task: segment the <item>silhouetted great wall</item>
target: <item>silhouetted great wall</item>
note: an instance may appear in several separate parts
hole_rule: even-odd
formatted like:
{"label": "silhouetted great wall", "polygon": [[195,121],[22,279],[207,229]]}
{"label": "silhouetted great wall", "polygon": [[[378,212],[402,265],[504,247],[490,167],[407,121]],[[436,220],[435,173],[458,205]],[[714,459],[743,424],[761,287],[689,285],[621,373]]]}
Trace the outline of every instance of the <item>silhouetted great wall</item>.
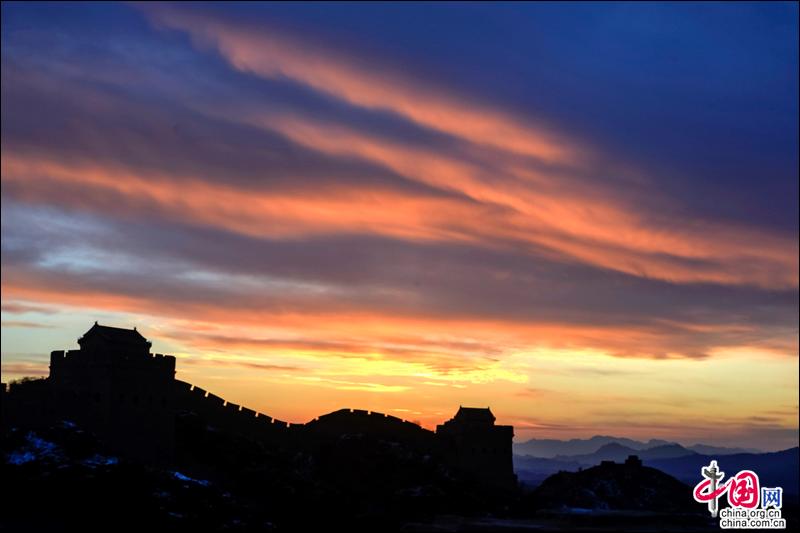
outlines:
{"label": "silhouetted great wall", "polygon": [[81,349],[51,352],[50,374],[47,379],[3,386],[2,403],[3,424],[29,426],[46,425],[62,419],[71,420],[92,431],[116,453],[145,463],[170,464],[174,457],[176,416],[186,413],[199,417],[209,426],[284,447],[301,446],[312,447],[326,438],[352,434],[365,434],[399,442],[423,451],[434,451],[452,466],[491,485],[510,488],[516,485],[512,459],[513,427],[495,425],[495,418],[488,408],[460,408],[454,418],[438,426],[436,433],[390,415],[355,409],[343,409],[318,417],[304,424],[292,424],[232,403],[201,388],[175,379],[175,356],[150,353],[151,344],[138,331],[104,326],[95,324],[77,341]]}

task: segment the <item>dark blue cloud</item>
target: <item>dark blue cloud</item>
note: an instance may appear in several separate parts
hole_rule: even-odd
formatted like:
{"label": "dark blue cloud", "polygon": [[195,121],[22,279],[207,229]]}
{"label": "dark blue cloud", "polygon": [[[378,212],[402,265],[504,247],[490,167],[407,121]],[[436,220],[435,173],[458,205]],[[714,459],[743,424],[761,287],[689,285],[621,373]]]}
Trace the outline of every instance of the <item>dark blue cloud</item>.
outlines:
{"label": "dark blue cloud", "polygon": [[[560,169],[547,169],[559,186],[572,180],[608,188],[638,207],[640,219],[666,229],[683,224],[703,232],[705,222],[736,224],[789,238],[797,238],[798,50],[797,4],[336,4],[225,4],[189,7],[263,29],[278,28],[321,46],[331,46],[369,67],[381,65],[549,127],[597,148],[608,164],[559,175]],[[626,325],[650,328],[671,347],[697,357],[717,344],[781,339],[783,346],[796,342],[797,290],[783,283],[771,288],[705,283],[678,283],[565,259],[506,235],[487,244],[420,242],[368,231],[293,238],[257,238],[185,219],[167,206],[151,207],[139,197],[129,203],[108,189],[86,199],[80,183],[42,184],[32,197],[24,194],[31,185],[22,179],[4,185],[4,201],[47,205],[91,213],[108,233],[77,232],[74,245],[123,256],[153,257],[152,269],[131,277],[128,272],[89,273],[46,267],[47,255],[68,239],[3,221],[3,264],[53,283],[150,296],[171,306],[192,298],[205,303],[241,299],[239,306],[263,306],[263,296],[210,284],[205,292],[181,276],[186,267],[225,276],[260,276],[297,284],[313,283],[343,291],[349,300],[311,303],[332,306],[354,303],[374,311],[592,326]],[[467,203],[475,200],[356,156],[325,153],[242,119],[249,113],[281,111],[325,124],[343,124],[367,136],[481,165],[480,147],[395,114],[348,103],[284,76],[269,80],[235,68],[217,52],[182,33],[151,25],[142,9],[124,4],[83,4],[79,7],[45,4],[3,4],[3,152],[64,161],[88,161],[132,172],[159,171],[165,179],[221,183],[242,189],[317,192],[334,183],[362,192],[390,189],[412,196],[445,197]],[[737,268],[760,259],[744,252],[733,267],[715,259],[644,248],[642,255],[700,273]],[[701,334],[684,329],[695,321],[708,325],[754,323],[754,332]],[[615,175],[616,165],[632,165],[644,173],[644,184]],[[513,179],[489,164],[481,169],[490,184]],[[410,300],[393,301],[386,294],[414,295]],[[520,160],[528,168],[543,168],[532,161]],[[584,237],[564,234],[564,241]]]}
{"label": "dark blue cloud", "polygon": [[[791,235],[797,230],[798,108],[798,9],[796,3],[710,3],[458,4],[269,4],[231,3],[193,6],[231,18],[283,28],[307,39],[387,62],[397,67],[545,122],[646,167],[660,194],[676,197],[683,212],[674,213],[757,224]],[[3,46],[7,54],[62,54],[76,62],[116,61],[121,49],[132,59],[157,64],[166,62],[185,78],[200,69],[213,76],[228,76],[230,83],[249,94],[264,90],[264,82],[233,74],[216,56],[193,54],[187,36],[153,29],[135,6],[116,4],[65,6],[55,3],[9,4],[3,5]],[[348,116],[348,121],[388,134],[429,142],[419,129],[312,97],[296,87],[272,84],[270,95],[324,117]],[[147,90],[146,78],[128,90]],[[38,38],[25,42],[25,33],[34,32]],[[611,174],[594,179],[614,179]]]}
{"label": "dark blue cloud", "polygon": [[372,54],[423,77],[435,79],[586,138],[645,166],[666,195],[675,195],[692,214],[757,224],[793,235],[797,229],[798,109],[798,12],[796,3],[735,3],[613,3],[500,5],[463,4],[389,5],[272,5],[257,9],[245,4],[212,8],[249,21],[259,18],[323,43],[334,43],[361,55]]}

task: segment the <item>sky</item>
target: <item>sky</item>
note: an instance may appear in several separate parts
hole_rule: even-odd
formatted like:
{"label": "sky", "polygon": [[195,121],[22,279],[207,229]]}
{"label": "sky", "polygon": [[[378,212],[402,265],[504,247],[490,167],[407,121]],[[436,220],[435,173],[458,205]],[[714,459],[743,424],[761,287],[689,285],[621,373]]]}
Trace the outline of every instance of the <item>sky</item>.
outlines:
{"label": "sky", "polygon": [[159,352],[177,356],[177,377],[279,419],[300,423],[343,406],[385,412],[433,428],[463,406],[490,406],[500,423],[515,425],[515,439],[584,437],[599,434],[775,449],[798,445],[798,5],[794,3],[555,3],[55,4],[2,2],[2,380],[47,375],[50,350],[77,348],[76,341],[93,323],[138,328]]}

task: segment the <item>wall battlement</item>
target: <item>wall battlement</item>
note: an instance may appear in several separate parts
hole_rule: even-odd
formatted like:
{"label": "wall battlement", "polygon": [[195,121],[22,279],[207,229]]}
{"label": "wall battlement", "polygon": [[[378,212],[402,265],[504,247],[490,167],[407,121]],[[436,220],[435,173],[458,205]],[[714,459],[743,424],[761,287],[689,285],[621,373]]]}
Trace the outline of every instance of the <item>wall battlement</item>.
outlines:
{"label": "wall battlement", "polygon": [[194,413],[203,419],[210,425],[231,431],[235,431],[252,436],[265,436],[291,428],[290,424],[254,410],[228,401],[202,388],[180,380],[175,380],[175,388],[176,412],[183,412]]}
{"label": "wall battlement", "polygon": [[137,367],[142,370],[154,373],[161,373],[166,380],[174,375],[176,364],[175,356],[160,354],[138,354],[134,356],[127,354],[118,355],[117,360],[108,359],[108,353],[97,350],[85,353],[82,349],[72,350],[55,350],[50,353],[50,365],[51,375],[54,370],[58,374],[64,369],[74,368],[78,365],[83,364],[115,366],[122,364],[130,368]]}
{"label": "wall battlement", "polygon": [[318,417],[307,423],[310,424],[338,417],[345,416],[355,418],[360,418],[367,417],[368,420],[377,420],[384,421],[391,424],[399,424],[427,431],[416,423],[387,414],[374,411],[350,408],[344,408]]}
{"label": "wall battlement", "polygon": [[325,443],[335,443],[343,435],[361,436],[403,443],[426,453],[440,454],[452,465],[497,486],[510,487],[517,483],[513,471],[511,446],[514,428],[494,424],[495,418],[488,409],[461,408],[454,418],[438,426],[435,433],[414,423],[389,414],[354,408],[346,408],[322,415],[304,424],[293,424],[226,400],[198,386],[175,379],[175,356],[149,352],[151,344],[135,330],[105,327],[96,324],[79,339],[80,350],[53,350],[50,355],[50,374],[47,378],[2,389],[2,421],[23,425],[48,424],[60,419],[74,420],[94,433],[121,455],[151,463],[170,463],[174,452],[176,415],[192,413],[209,427],[242,434],[266,443],[276,443],[288,446],[321,446]]}

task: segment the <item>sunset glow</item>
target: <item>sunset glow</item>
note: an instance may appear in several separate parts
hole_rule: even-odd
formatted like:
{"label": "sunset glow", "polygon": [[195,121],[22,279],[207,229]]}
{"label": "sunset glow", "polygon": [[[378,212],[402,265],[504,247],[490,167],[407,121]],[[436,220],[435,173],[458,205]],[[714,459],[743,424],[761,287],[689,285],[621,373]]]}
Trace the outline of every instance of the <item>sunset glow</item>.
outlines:
{"label": "sunset glow", "polygon": [[[345,406],[383,412],[433,428],[463,405],[490,406],[499,423],[514,425],[516,439],[585,437],[600,434],[780,450],[798,444],[798,74],[784,66],[797,58],[797,4],[726,6],[729,26],[707,28],[704,21],[714,4],[663,13],[655,41],[640,45],[657,4],[625,4],[565,20],[554,5],[437,5],[420,18],[401,4],[342,5],[330,22],[323,4],[201,5],[103,4],[78,8],[2,4],[2,380],[47,374],[50,350],[70,349],[92,323],[138,328],[157,352],[177,355],[177,377],[237,403],[287,421],[302,422]],[[585,64],[583,46],[597,49],[596,64]],[[446,46],[436,36],[444,20],[449,22]]]}

